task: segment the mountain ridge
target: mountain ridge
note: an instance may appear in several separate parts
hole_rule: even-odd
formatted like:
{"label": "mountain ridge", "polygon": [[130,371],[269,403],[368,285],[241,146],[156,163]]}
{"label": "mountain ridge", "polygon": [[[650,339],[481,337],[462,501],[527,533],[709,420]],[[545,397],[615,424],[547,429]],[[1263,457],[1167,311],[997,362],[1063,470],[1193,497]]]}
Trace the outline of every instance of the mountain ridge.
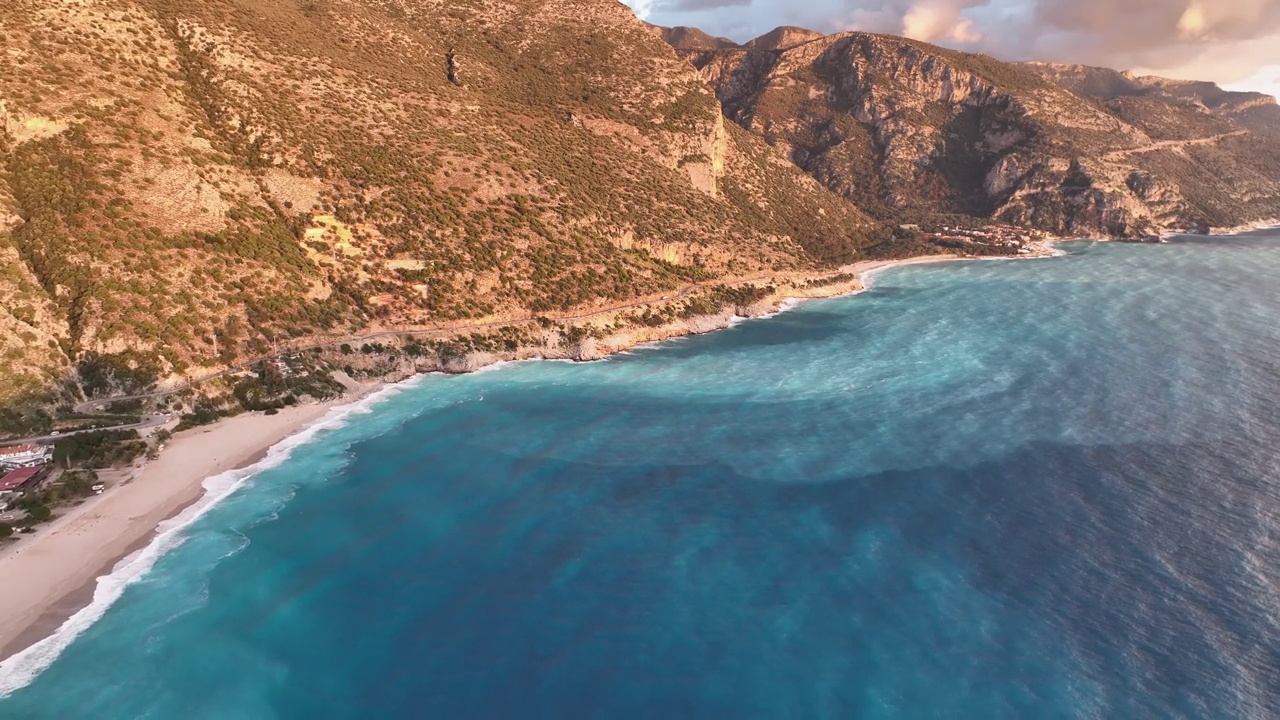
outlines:
{"label": "mountain ridge", "polygon": [[[1065,76],[891,36],[781,28],[743,45],[689,28],[656,29],[613,0],[163,0],[17,0],[0,7],[0,237],[0,406],[30,401],[46,408],[219,370],[315,340],[424,329],[442,338],[425,349],[443,367],[471,350],[518,346],[574,355],[593,338],[742,306],[779,291],[767,278],[800,284],[855,261],[956,249],[900,227],[924,220],[1000,221],[1059,234],[1143,235],[1172,228],[1199,229],[1277,214],[1274,152],[1257,144],[1272,105],[1193,84],[1076,94]],[[641,301],[647,307],[587,328],[574,319]],[[969,245],[964,252],[1015,252],[1011,245]],[[1183,182],[1219,161],[1222,177]]]}
{"label": "mountain ridge", "polygon": [[1003,62],[987,56],[958,52],[902,37],[848,31],[809,39],[781,50],[753,51],[748,44],[736,48],[675,50],[698,69],[715,89],[728,118],[765,138],[830,189],[887,220],[913,220],[942,213],[956,213],[1032,226],[1055,234],[1142,237],[1168,231],[1204,231],[1213,226],[1232,227],[1274,215],[1280,199],[1280,153],[1266,139],[1280,123],[1270,120],[1280,109],[1264,96],[1230,93],[1210,84],[1135,77],[1111,70],[1068,71],[1061,66]]}
{"label": "mountain ridge", "polygon": [[1023,64],[1055,82],[1079,94],[1107,100],[1138,96],[1155,96],[1171,102],[1181,101],[1209,112],[1219,114],[1237,121],[1249,129],[1269,133],[1280,133],[1280,105],[1275,97],[1261,92],[1225,90],[1213,82],[1171,79],[1153,75],[1136,75],[1127,71],[1118,71],[1102,67],[1072,64],[1028,62]]}

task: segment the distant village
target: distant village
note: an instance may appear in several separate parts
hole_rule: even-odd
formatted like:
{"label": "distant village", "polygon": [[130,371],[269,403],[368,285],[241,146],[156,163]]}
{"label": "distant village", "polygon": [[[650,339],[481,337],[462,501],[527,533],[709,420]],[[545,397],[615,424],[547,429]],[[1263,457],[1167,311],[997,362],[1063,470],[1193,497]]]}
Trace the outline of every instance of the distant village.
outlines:
{"label": "distant village", "polygon": [[899,226],[901,230],[917,233],[919,238],[942,246],[960,249],[995,246],[1022,254],[1029,254],[1034,251],[1029,245],[1033,242],[1047,238],[1044,232],[1008,224],[998,223],[972,227],[945,224],[920,226],[916,224],[904,224]]}

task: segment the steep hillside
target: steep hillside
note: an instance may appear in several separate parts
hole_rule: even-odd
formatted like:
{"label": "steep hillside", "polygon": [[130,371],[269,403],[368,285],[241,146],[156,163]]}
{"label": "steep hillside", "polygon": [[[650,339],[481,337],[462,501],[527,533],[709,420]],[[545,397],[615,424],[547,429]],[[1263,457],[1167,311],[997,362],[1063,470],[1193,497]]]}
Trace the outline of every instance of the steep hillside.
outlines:
{"label": "steep hillside", "polygon": [[265,353],[294,337],[339,336],[371,328],[462,326],[604,307],[710,279],[837,265],[885,238],[865,215],[827,192],[750,134],[727,128],[712,90],[624,6],[611,0],[102,0],[13,0],[0,6],[0,324],[3,396],[64,379],[87,358],[117,355],[125,366],[156,365],[162,375],[193,373]]}
{"label": "steep hillside", "polygon": [[993,218],[1067,235],[1141,236],[1162,230],[1233,226],[1280,212],[1280,148],[1251,131],[1240,113],[1190,100],[1191,93],[1129,91],[1135,81],[1118,73],[1079,74],[1046,72],[1046,66],[1004,63],[986,56],[961,53],[902,38],[862,33],[826,36],[781,29],[741,48],[680,51],[713,85],[728,117],[788,153],[795,163],[836,192],[884,218],[901,222],[953,213]]}

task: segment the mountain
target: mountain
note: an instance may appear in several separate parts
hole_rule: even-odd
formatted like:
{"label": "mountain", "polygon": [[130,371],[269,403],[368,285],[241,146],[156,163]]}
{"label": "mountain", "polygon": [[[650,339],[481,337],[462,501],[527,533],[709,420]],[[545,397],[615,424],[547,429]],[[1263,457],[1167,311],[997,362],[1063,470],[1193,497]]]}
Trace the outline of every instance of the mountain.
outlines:
{"label": "mountain", "polygon": [[125,0],[108,3],[13,0],[0,5],[0,309],[0,400],[69,382],[72,397],[81,393],[86,363],[168,377],[221,367],[269,352],[290,339],[344,336],[371,329],[456,327],[589,310],[654,296],[689,284],[780,271],[836,267],[889,236],[855,206],[832,195],[755,136],[725,122],[712,89],[624,6],[611,0]]}
{"label": "mountain", "polygon": [[1075,93],[1100,99],[1111,104],[1123,104],[1128,99],[1141,99],[1184,107],[1196,113],[1207,114],[1232,120],[1242,127],[1261,133],[1280,133],[1280,107],[1274,97],[1262,93],[1228,91],[1211,82],[1179,80],[1150,76],[1136,76],[1131,73],[1096,67],[1047,63],[1025,63],[1031,70]]}
{"label": "mountain", "polygon": [[740,47],[737,43],[727,38],[712,36],[699,29],[681,26],[669,28],[648,24],[650,30],[668,44],[679,51],[703,51],[736,48]]}
{"label": "mountain", "polygon": [[[164,379],[202,375],[299,344],[426,328],[465,338],[477,328],[494,329],[486,344],[559,342],[582,334],[571,326],[590,312],[655,306],[651,316],[619,318],[609,331],[718,309],[735,296],[721,285],[834,270],[849,261],[932,249],[891,232],[892,223],[959,213],[1072,234],[1140,235],[1162,229],[1233,225],[1276,212],[1280,161],[1265,132],[1275,103],[1199,85],[1139,79],[1072,80],[1084,72],[1006,63],[889,36],[782,28],[744,45],[688,28],[654,29],[614,0],[425,0],[14,0],[0,5],[0,410],[24,401],[58,404]],[[516,324],[541,330],[497,338]]]}
{"label": "mountain", "polygon": [[785,50],[824,37],[821,33],[797,27],[787,26],[780,27],[743,45],[723,37],[715,37],[697,28],[682,26],[668,28],[649,24],[650,30],[681,54],[708,51],[744,49],[755,51],[768,52]]}
{"label": "mountain", "polygon": [[1269,139],[1270,119],[1280,112],[1272,98],[1223,92],[1210,84],[1136,78],[1112,71],[1002,62],[987,56],[962,53],[903,38],[855,32],[824,36],[783,28],[740,48],[677,50],[713,85],[729,119],[767,140],[830,189],[884,219],[907,221],[958,213],[1035,227],[1058,234],[1139,237],[1165,230],[1204,230],[1211,226],[1233,226],[1276,215],[1280,205],[1280,147]]}
{"label": "mountain", "polygon": [[785,51],[797,46],[822,38],[823,34],[807,29],[791,26],[783,26],[750,41],[744,47],[749,50],[763,52]]}

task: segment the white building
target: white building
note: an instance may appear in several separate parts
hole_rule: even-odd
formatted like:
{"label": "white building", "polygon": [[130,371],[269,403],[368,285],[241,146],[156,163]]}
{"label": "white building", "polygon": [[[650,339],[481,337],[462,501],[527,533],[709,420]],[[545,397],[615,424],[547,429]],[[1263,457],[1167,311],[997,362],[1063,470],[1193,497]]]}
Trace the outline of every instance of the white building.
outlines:
{"label": "white building", "polygon": [[17,467],[26,467],[47,464],[52,458],[53,450],[51,446],[29,444],[0,448],[0,466]]}

